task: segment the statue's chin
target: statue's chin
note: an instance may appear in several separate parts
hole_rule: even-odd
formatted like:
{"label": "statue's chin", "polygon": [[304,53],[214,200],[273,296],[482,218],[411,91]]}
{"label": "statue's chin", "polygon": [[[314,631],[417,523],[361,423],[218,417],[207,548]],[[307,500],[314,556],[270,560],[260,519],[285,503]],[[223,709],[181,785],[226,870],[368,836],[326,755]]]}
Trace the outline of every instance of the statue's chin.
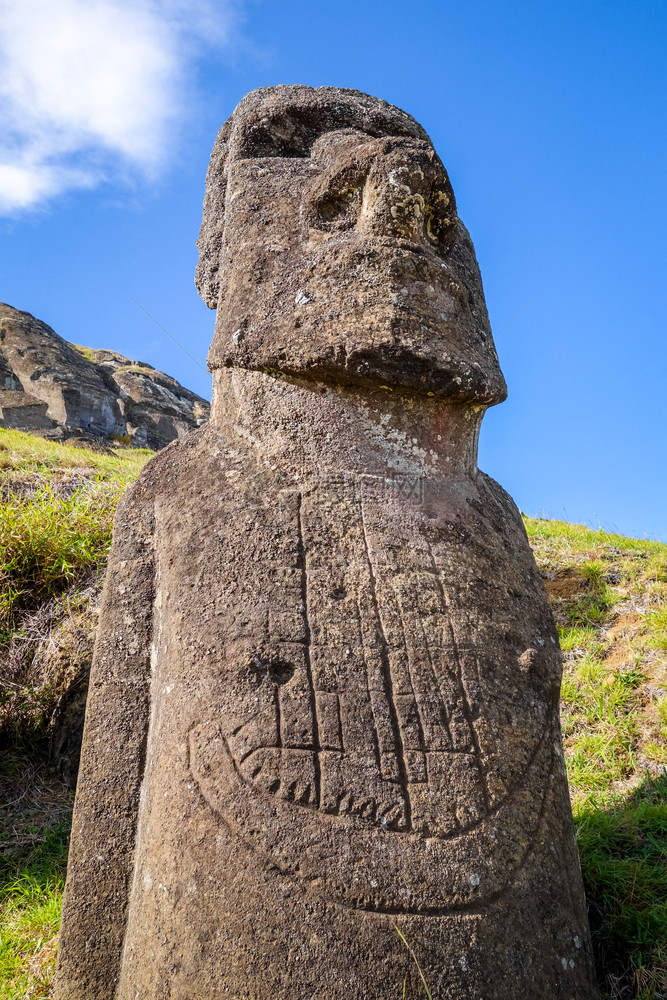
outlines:
{"label": "statue's chin", "polygon": [[353,350],[348,353],[344,343],[337,348],[333,347],[331,353],[315,358],[307,366],[294,366],[286,356],[275,356],[268,368],[292,376],[362,388],[386,389],[396,392],[450,400],[454,402],[476,402],[483,406],[501,402],[505,395],[505,386],[493,382],[486,372],[470,367],[454,358],[436,360],[416,354],[400,345],[387,344],[379,348]]}
{"label": "statue's chin", "polygon": [[[358,320],[339,315],[334,321],[304,324],[299,328],[299,338],[265,338],[251,329],[238,335],[236,344],[224,326],[216,328],[216,334],[209,356],[209,366],[212,370],[231,367],[363,388],[384,388],[406,393],[492,406],[506,398],[506,385],[497,365],[489,364],[480,352],[480,360],[469,360],[472,351],[464,349],[453,335],[449,343],[439,329],[437,336],[429,336],[429,328],[414,331],[411,327],[402,331],[403,317],[389,310],[382,318],[382,327],[371,337],[350,336],[348,332]],[[379,318],[369,316],[370,323]]]}
{"label": "statue's chin", "polygon": [[396,390],[486,405],[503,401],[507,393],[491,338],[473,315],[462,281],[451,262],[436,253],[406,248],[395,241],[345,238],[341,235],[271,261],[264,269],[253,269],[251,259],[226,262],[227,282],[219,305],[215,336],[209,357],[210,368],[235,367],[337,381],[347,384],[385,385]]}

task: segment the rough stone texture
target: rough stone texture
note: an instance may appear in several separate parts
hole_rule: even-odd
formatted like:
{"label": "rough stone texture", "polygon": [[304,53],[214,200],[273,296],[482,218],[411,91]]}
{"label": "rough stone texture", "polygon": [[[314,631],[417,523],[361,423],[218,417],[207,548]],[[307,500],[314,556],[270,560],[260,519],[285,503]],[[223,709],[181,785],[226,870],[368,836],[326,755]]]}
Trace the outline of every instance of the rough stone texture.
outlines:
{"label": "rough stone texture", "polygon": [[220,134],[210,161],[197,285],[218,316],[211,356],[216,388],[211,424],[156,456],[124,498],[117,520],[91,679],[57,973],[57,1000],[218,1000],[229,997],[257,1000],[394,1000],[424,995],[417,968],[396,929],[410,942],[434,997],[449,1000],[587,1000],[596,996],[586,913],[572,824],[558,721],[560,660],[555,627],[518,511],[501,488],[476,468],[476,441],[484,409],[505,397],[472,245],[458,218],[446,173],[423,130],[403,112],[355,91],[282,86],[248,94]]}
{"label": "rough stone texture", "polygon": [[51,437],[127,438],[134,446],[158,449],[204,423],[210,414],[207,401],[184,388],[174,379],[144,363],[137,363],[111,351],[76,347],[64,340],[45,324],[28,313],[0,303],[0,427],[40,431]]}
{"label": "rough stone texture", "polygon": [[55,423],[47,416],[48,404],[27,392],[21,390],[7,389],[0,389],[0,426],[17,429],[40,430],[48,430],[56,427]]}
{"label": "rough stone texture", "polygon": [[94,578],[82,593],[81,606],[67,611],[47,640],[40,641],[34,651],[31,669],[36,688],[42,676],[53,692],[59,693],[48,723],[49,751],[49,763],[61,780],[72,789],[76,787],[85,714],[89,677],[98,617],[101,582]]}

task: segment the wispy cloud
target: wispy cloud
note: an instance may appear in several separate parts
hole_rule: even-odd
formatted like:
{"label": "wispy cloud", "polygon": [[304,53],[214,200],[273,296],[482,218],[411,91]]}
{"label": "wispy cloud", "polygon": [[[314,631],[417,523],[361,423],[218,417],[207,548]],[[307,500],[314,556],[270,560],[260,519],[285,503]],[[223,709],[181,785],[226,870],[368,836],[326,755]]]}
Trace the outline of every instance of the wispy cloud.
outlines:
{"label": "wispy cloud", "polygon": [[188,67],[204,45],[226,44],[233,26],[235,3],[231,0],[43,0],[0,0],[0,213],[10,215],[35,206],[70,188],[90,187],[129,168],[150,176],[158,171],[182,110]]}

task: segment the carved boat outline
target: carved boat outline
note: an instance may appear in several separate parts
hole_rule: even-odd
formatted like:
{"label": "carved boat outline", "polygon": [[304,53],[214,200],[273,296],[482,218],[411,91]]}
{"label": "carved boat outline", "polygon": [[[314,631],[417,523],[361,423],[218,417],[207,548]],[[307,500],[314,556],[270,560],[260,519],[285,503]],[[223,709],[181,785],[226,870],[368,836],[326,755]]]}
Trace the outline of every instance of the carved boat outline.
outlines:
{"label": "carved boat outline", "polygon": [[[520,872],[538,834],[550,790],[549,776],[554,760],[551,726],[542,738],[524,772],[521,783],[486,816],[459,834],[431,837],[370,826],[358,817],[324,813],[269,795],[248,784],[238,770],[225,739],[215,722],[194,724],[188,733],[189,769],[198,790],[213,812],[255,852],[265,857],[268,864],[305,885],[309,889],[343,905],[372,912],[435,915],[481,910],[497,899]],[[387,837],[401,837],[400,868],[387,864]],[[536,798],[532,788],[544,788],[541,798]]]}

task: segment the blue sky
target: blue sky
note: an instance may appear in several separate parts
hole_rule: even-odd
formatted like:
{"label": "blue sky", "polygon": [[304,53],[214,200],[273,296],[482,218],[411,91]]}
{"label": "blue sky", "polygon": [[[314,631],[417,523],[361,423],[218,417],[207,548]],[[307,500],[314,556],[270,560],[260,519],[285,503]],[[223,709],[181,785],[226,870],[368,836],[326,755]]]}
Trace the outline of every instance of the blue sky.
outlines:
{"label": "blue sky", "polygon": [[[510,392],[508,401],[487,413],[480,446],[480,466],[512,493],[522,510],[667,541],[666,326],[667,87],[666,80],[667,6],[662,2],[491,2],[337,0],[336,4],[262,0],[0,0],[0,135],[0,197],[2,253],[0,299],[42,318],[69,341],[110,348],[160,367],[203,395],[211,395],[205,360],[215,318],[197,297],[193,281],[205,170],[216,131],[246,91],[276,82],[356,87],[401,106],[423,123],[449,171],[461,216],[471,231],[481,266],[494,335]],[[200,362],[198,366],[145,315],[133,297]]]}

